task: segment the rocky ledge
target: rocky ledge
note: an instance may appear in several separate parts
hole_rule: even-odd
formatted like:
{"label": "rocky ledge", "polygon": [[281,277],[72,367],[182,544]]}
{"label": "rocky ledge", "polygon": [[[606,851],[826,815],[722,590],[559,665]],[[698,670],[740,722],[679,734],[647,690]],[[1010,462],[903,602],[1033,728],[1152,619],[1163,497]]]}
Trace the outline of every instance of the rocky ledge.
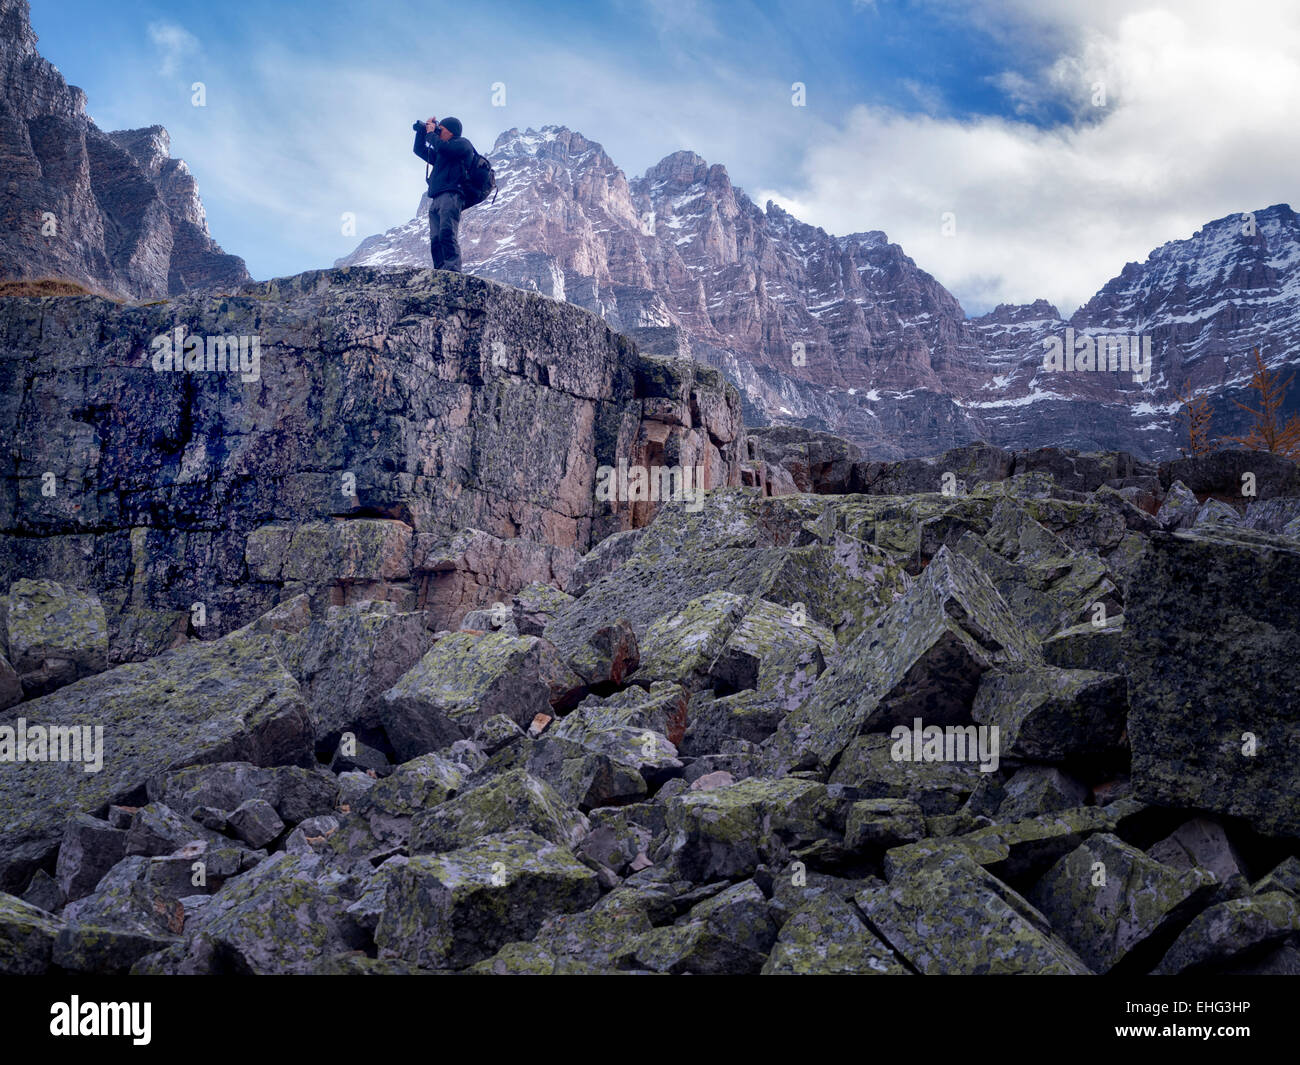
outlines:
{"label": "rocky ledge", "polygon": [[428,613],[432,630],[456,626],[467,611],[502,602],[534,580],[567,589],[581,556],[604,536],[649,522],[657,503],[651,499],[599,501],[600,468],[690,468],[705,489],[741,483],[744,442],[738,395],[716,372],[687,360],[648,357],[585,310],[483,280],[427,270],[387,274],[358,268],[307,273],[214,296],[198,294],[126,306],[93,297],[0,300],[0,442],[12,460],[0,474],[0,573],[43,578],[93,594],[108,642],[98,652],[110,665],[149,657],[194,637],[228,634],[285,599],[305,593],[315,608],[379,600]]}
{"label": "rocky ledge", "polygon": [[[279,424],[241,435],[230,455],[296,456],[314,444],[316,459],[221,498],[248,500],[232,580],[261,581],[271,606],[239,628],[108,669],[114,606],[46,576],[15,580],[2,604],[10,708],[0,714],[0,741],[83,738],[82,761],[6,761],[1,849],[0,970],[162,973],[1300,973],[1300,764],[1295,757],[1300,685],[1300,503],[1295,466],[1243,451],[1135,471],[1125,456],[1003,452],[979,445],[923,462],[835,466],[844,449],[829,439],[745,441],[749,485],[715,486],[701,501],[659,504],[649,522],[606,531],[579,491],[479,477],[422,496],[416,487],[449,426],[513,409],[550,418],[528,444],[540,467],[585,417],[630,447],[652,408],[686,446],[690,430],[637,390],[634,355],[592,325],[618,404],[571,376],[540,310],[585,318],[519,294],[495,308],[464,299],[454,314],[428,315],[428,274],[399,280],[377,300],[336,274],[296,280],[300,298],[330,314],[297,313],[292,334],[274,288],[257,290],[267,325],[321,351],[351,300],[381,327],[327,361],[287,361],[274,374],[302,391],[297,410],[226,400],[223,417],[279,410]],[[346,468],[356,470],[366,499],[418,538],[435,513],[490,515],[507,496],[539,515],[565,513],[575,556],[565,581],[539,580],[446,626],[429,607],[358,582],[346,596],[316,594],[285,569],[351,557],[340,539],[312,549],[289,532],[247,558],[275,508],[256,499],[297,500],[311,521],[351,528],[317,500]],[[386,352],[408,336],[445,355],[424,365],[436,404]],[[505,336],[514,374],[493,378],[484,344]],[[156,385],[140,385],[134,407],[98,417],[137,425]],[[106,443],[90,483],[124,485]],[[102,517],[78,534],[73,511],[58,536],[119,536]],[[540,390],[545,378],[564,391],[549,415]],[[772,495],[779,477],[806,478],[802,491]],[[201,440],[208,416],[190,421],[187,441]],[[137,337],[162,324],[146,310]],[[99,770],[87,773],[100,726]],[[493,468],[508,477],[519,451]]]}

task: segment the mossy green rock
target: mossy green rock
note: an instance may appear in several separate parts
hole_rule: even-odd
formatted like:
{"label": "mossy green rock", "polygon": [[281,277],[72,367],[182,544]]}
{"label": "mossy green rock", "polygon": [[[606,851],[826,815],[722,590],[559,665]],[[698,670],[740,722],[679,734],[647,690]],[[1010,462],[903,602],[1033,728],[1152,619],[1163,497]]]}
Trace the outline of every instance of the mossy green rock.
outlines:
{"label": "mossy green rock", "polygon": [[1022,623],[1040,640],[1084,618],[1096,601],[1110,601],[1116,591],[1104,563],[1094,554],[1076,551],[1010,499],[998,500],[983,538],[966,533],[955,548],[978,564]]}
{"label": "mossy green rock", "polygon": [[1285,891],[1300,900],[1300,859],[1293,855],[1285,859],[1252,887],[1255,894],[1278,890]]}
{"label": "mossy green rock", "polygon": [[1181,870],[1196,867],[1207,869],[1214,874],[1225,888],[1231,887],[1233,896],[1246,893],[1245,871],[1247,863],[1233,844],[1223,826],[1212,820],[1198,817],[1184,823],[1168,836],[1147,848],[1148,855],[1172,868]]}
{"label": "mossy green rock", "polygon": [[794,496],[766,498],[752,488],[722,488],[710,491],[707,506],[695,513],[676,503],[661,507],[655,521],[640,533],[629,556],[614,571],[588,585],[577,600],[563,607],[546,626],[545,636],[566,652],[585,643],[601,628],[626,618],[641,642],[649,626],[686,608],[689,603],[716,591],[744,597],[755,594],[787,608],[802,603],[811,619],[829,627],[857,626],[892,598],[902,577],[902,568],[881,550],[863,546],[864,539],[843,528],[854,497]]}
{"label": "mossy green rock", "polygon": [[575,913],[553,915],[545,920],[533,940],[534,944],[567,963],[614,967],[616,958],[625,953],[629,942],[651,929],[651,922],[644,908],[634,905],[618,905],[610,904]]}
{"label": "mossy green rock", "polygon": [[916,583],[888,609],[874,625],[862,633],[818,679],[806,703],[784,719],[770,747],[773,767],[829,766],[862,731],[886,729],[921,718],[926,726],[966,722],[981,674],[997,665],[1025,664],[1038,659],[1038,648],[984,574],[971,561],[942,547]]}
{"label": "mossy green rock", "polygon": [[328,585],[340,580],[376,580],[408,576],[411,567],[412,529],[403,522],[384,519],[351,518],[307,523],[297,526],[263,526],[250,531],[246,542],[245,559],[251,575],[260,581],[300,581],[310,586]]}
{"label": "mossy green rock", "polygon": [[1128,534],[1124,516],[1114,508],[1103,504],[1050,498],[1020,499],[1019,504],[1027,514],[1054,534],[1070,549],[1085,554],[1108,554],[1123,542]]}
{"label": "mossy green rock", "polygon": [[920,807],[912,800],[897,798],[879,798],[854,801],[849,809],[846,821],[844,842],[847,850],[856,851],[871,847],[887,848],[917,841],[926,834],[925,818]]}
{"label": "mossy green rock", "polygon": [[[1081,841],[1096,833],[1113,831],[1117,826],[1116,812],[1104,807],[1083,806],[1021,820],[975,829],[952,842],[966,850],[999,879],[1020,879],[1042,873],[1063,855],[1075,849]],[[887,856],[887,861],[898,861],[902,854],[896,851]]]}
{"label": "mossy green rock", "polygon": [[[3,763],[7,813],[0,831],[0,886],[21,887],[36,865],[56,847],[65,822],[77,812],[94,810],[141,786],[158,774],[196,763],[241,760],[263,765],[311,763],[313,736],[308,711],[294,679],[281,666],[268,636],[236,632],[218,641],[193,643],[142,663],[127,664],[78,682],[42,698],[19,705],[29,724],[103,727],[103,769],[85,773],[83,765],[69,762]],[[0,724],[12,725],[17,709],[0,714]]]}
{"label": "mossy green rock", "polygon": [[996,812],[998,821],[1012,821],[1060,811],[1083,805],[1090,791],[1083,783],[1053,767],[1041,766],[1025,766],[1015,772],[1002,789],[1000,798],[996,800]]}
{"label": "mossy green rock", "polygon": [[931,975],[1076,975],[1090,972],[1084,961],[1056,936],[1044,916],[1015,891],[988,872],[960,849],[946,848],[926,860],[912,862],[894,872],[887,885],[870,886],[857,894],[855,901],[873,928],[919,973]]}
{"label": "mossy green rock", "polygon": [[167,948],[177,942],[177,937],[138,930],[77,924],[62,926],[55,940],[51,961],[54,966],[72,973],[123,975],[128,974],[135,963],[146,956]]}
{"label": "mossy green rock", "polygon": [[607,975],[615,972],[579,959],[557,954],[536,943],[530,942],[514,942],[503,945],[494,955],[467,968],[463,972],[474,975]]}
{"label": "mossy green rock", "polygon": [[542,635],[547,623],[563,607],[573,601],[574,597],[553,586],[539,582],[532,582],[515,594],[512,601],[513,620],[518,633],[522,635]]}
{"label": "mossy green rock", "polygon": [[607,697],[589,696],[573,711],[551,726],[546,735],[579,741],[586,735],[609,728],[621,727],[652,731],[665,736],[676,721],[685,714],[689,694],[677,683],[657,682],[646,688],[634,685]]}
{"label": "mossy green rock", "polygon": [[551,784],[565,801],[585,809],[636,799],[648,793],[650,784],[658,784],[682,771],[677,749],[658,729],[671,729],[685,709],[685,691],[677,684],[662,682],[652,685],[649,692],[632,687],[607,699],[590,698],[541,737],[527,754],[528,771]]}
{"label": "mossy green rock", "polygon": [[716,975],[739,974],[756,974],[761,968],[764,958],[716,931],[703,922],[690,922],[685,924],[654,928],[631,941],[621,959],[624,967],[648,970],[654,973]]}
{"label": "mossy green rock", "polygon": [[756,690],[745,690],[719,697],[709,691],[697,692],[691,698],[686,715],[688,726],[680,749],[684,755],[695,756],[719,753],[734,739],[761,745],[773,735],[788,712],[787,707]]}
{"label": "mossy green rock", "polygon": [[[651,733],[622,728],[597,732],[593,736],[605,736],[621,747],[602,753],[586,743],[561,737],[542,737],[530,751],[526,765],[528,772],[549,784],[563,800],[584,810],[615,803],[625,803],[639,799],[649,792],[638,760],[622,756],[626,752],[645,750],[653,757],[660,752],[667,758],[671,749],[664,738]],[[650,738],[644,747],[638,746],[646,737]]]}
{"label": "mossy green rock", "polygon": [[802,705],[825,666],[839,651],[833,633],[802,612],[762,599],[747,602],[744,614],[728,636],[722,650],[708,668],[708,676],[715,691],[753,690],[766,701],[787,713]]}
{"label": "mossy green rock", "polygon": [[479,725],[495,714],[504,713],[522,727],[527,727],[538,713],[550,712],[550,692],[544,668],[546,649],[539,637],[514,637],[500,633],[456,632],[443,637],[382,696],[381,722],[397,754],[404,761],[471,736]]}
{"label": "mossy green rock", "polygon": [[691,882],[748,875],[762,862],[783,862],[791,848],[834,836],[834,806],[822,784],[807,780],[749,778],[736,784],[674,796],[668,801],[667,818],[668,843],[674,867]]}
{"label": "mossy green rock", "polygon": [[23,578],[11,583],[0,617],[4,621],[8,660],[20,678],[25,694],[30,698],[41,695],[86,676],[103,671],[107,667],[108,631],[104,609],[98,597],[52,580]]}
{"label": "mossy green rock", "polygon": [[[184,909],[177,901],[180,897],[206,893],[208,888],[186,886],[179,895],[164,883],[166,876],[151,877],[157,863],[168,863],[170,859],[153,859],[136,854],[119,862],[100,882],[94,892],[69,904],[61,914],[68,927],[75,929],[85,926],[108,928],[116,931],[137,933],[146,937],[179,932]],[[205,853],[192,858],[175,860],[183,877],[181,884],[187,884],[191,876],[185,875],[192,863],[206,859]],[[239,872],[238,859],[231,865],[223,868],[214,860],[211,871],[214,882],[224,873]]]}
{"label": "mossy green rock", "polygon": [[1077,757],[1117,750],[1127,717],[1127,688],[1123,677],[1117,674],[1039,666],[1014,672],[992,671],[982,676],[970,715],[979,724],[998,727],[1000,755],[1043,763],[1059,763]]}
{"label": "mossy green rock", "polygon": [[767,955],[776,939],[778,924],[773,916],[766,896],[754,880],[747,880],[730,887],[695,905],[683,919],[684,922],[701,923],[738,946],[757,956],[760,966],[762,957]]}
{"label": "mossy green rock", "polygon": [[1153,972],[1161,975],[1201,972],[1228,963],[1246,952],[1257,953],[1300,932],[1300,904],[1294,896],[1281,891],[1272,891],[1246,898],[1228,900],[1209,907],[1195,917],[1170,948]]}
{"label": "mossy green rock", "polygon": [[397,957],[425,968],[462,968],[490,956],[506,943],[531,938],[548,916],[586,909],[600,896],[596,875],[576,860],[570,852],[529,831],[514,831],[486,837],[470,846],[441,854],[413,856],[393,877],[375,936],[383,957]]}
{"label": "mossy green rock", "polygon": [[421,812],[432,808],[452,797],[464,784],[465,772],[462,766],[437,753],[429,753],[404,763],[388,776],[378,781],[351,803],[350,814],[327,840],[332,850],[339,855],[363,854],[369,857],[392,852],[395,848],[406,846],[410,837],[413,818]]}
{"label": "mossy green rock", "polygon": [[689,602],[680,610],[649,624],[639,643],[642,660],[635,676],[639,683],[677,682],[695,690],[705,685],[708,671],[748,608],[748,597],[725,591],[714,591]]}
{"label": "mossy green rock", "polygon": [[946,546],[952,548],[967,532],[982,535],[988,530],[997,500],[988,497],[943,494],[935,491],[915,495],[897,496],[849,496],[835,501],[833,519],[837,526],[846,533],[871,544],[905,565],[908,573],[916,574]]}
{"label": "mossy green rock", "polygon": [[309,707],[317,736],[322,738],[343,730],[378,725],[382,714],[381,696],[429,651],[434,639],[426,627],[426,615],[422,612],[396,612],[389,603],[363,603],[330,611],[327,617],[314,619],[299,632],[275,632],[276,649],[289,672],[297,679]]}
{"label": "mossy green rock", "polygon": [[559,846],[574,848],[591,829],[587,818],[570,806],[547,784],[521,769],[513,769],[414,816],[409,850],[414,854],[448,851],[469,845],[483,836],[518,829],[529,830]]}
{"label": "mossy green rock", "polygon": [[372,875],[367,876],[359,896],[346,907],[346,913],[360,926],[372,932],[382,915],[386,902],[389,885],[399,869],[409,862],[409,858],[403,854],[396,854],[388,857],[379,864]]}
{"label": "mossy green rock", "polygon": [[1109,832],[1095,835],[1059,860],[1035,885],[1028,896],[1051,921],[1054,928],[1096,972],[1110,972],[1129,958],[1127,967],[1142,970],[1159,958],[1143,959],[1142,944],[1187,920],[1205,904],[1219,882],[1208,870],[1196,868],[1180,872],[1163,865]]}
{"label": "mossy green rock", "polygon": [[229,813],[248,799],[261,798],[270,803],[285,822],[295,824],[309,817],[331,812],[338,802],[339,790],[336,776],[317,766],[265,766],[244,762],[223,762],[215,764],[192,766],[166,773],[150,779],[147,785],[147,794],[151,802],[160,803],[188,817],[198,807],[206,806]]}
{"label": "mossy green rock", "polygon": [[1129,684],[1132,779],[1138,797],[1162,804],[1246,818],[1262,833],[1300,836],[1300,760],[1296,756],[1300,724],[1300,547],[1291,541],[1238,529],[1219,528],[1153,535],[1142,568],[1133,580],[1126,606],[1125,669]]}
{"label": "mossy green rock", "polygon": [[0,893],[0,975],[39,975],[48,969],[55,941],[63,922],[55,916],[12,895]]}
{"label": "mossy green rock", "polygon": [[762,970],[763,975],[908,975],[908,970],[898,962],[892,951],[867,928],[854,904],[826,892],[807,901],[786,920]]}
{"label": "mossy green rock", "polygon": [[650,730],[624,726],[597,730],[585,734],[579,742],[583,748],[595,755],[608,758],[633,768],[648,781],[661,781],[680,774],[682,764],[676,756],[676,748],[663,736]]}
{"label": "mossy green rock", "polygon": [[1095,670],[1105,672],[1118,672],[1121,666],[1124,631],[1124,618],[1122,614],[1111,614],[1099,625],[1086,621],[1062,630],[1042,644],[1043,656],[1047,663],[1059,668]]}
{"label": "mossy green rock", "polygon": [[809,619],[827,627],[841,644],[847,644],[872,623],[903,592],[908,580],[903,562],[880,547],[838,530],[827,532],[824,524],[817,531],[819,542],[789,548],[768,558],[760,582],[762,596],[796,611],[801,604]]}
{"label": "mossy green rock", "polygon": [[282,852],[272,855],[244,875],[226,884],[184,929],[187,940],[200,931],[214,942],[243,970],[253,973],[308,973],[325,958],[364,946],[367,938],[357,920],[346,911],[352,900],[344,885],[319,855]]}
{"label": "mossy green rock", "polygon": [[855,739],[844,752],[828,782],[854,788],[866,799],[908,799],[914,801],[927,816],[952,814],[974,792],[986,775],[981,772],[977,762],[906,760],[893,758],[895,742],[888,734],[870,733]]}

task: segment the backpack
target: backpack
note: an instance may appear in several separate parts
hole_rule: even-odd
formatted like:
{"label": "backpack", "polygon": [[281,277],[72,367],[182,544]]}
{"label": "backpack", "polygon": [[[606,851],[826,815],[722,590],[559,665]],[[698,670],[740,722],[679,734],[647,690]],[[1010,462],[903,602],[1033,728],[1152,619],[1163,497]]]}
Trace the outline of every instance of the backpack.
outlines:
{"label": "backpack", "polygon": [[495,204],[497,185],[494,171],[489,159],[473,149],[473,158],[464,165],[460,188],[464,201],[464,208],[475,206],[484,200],[491,191]]}

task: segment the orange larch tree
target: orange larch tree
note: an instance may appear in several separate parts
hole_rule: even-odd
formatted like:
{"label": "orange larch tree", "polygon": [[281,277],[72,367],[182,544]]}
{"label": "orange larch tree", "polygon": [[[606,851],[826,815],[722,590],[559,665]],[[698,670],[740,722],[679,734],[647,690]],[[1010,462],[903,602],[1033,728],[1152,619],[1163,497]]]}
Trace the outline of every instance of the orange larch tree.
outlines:
{"label": "orange larch tree", "polygon": [[1280,413],[1287,389],[1295,375],[1279,382],[1279,375],[1271,371],[1265,366],[1258,348],[1254,348],[1255,371],[1249,387],[1260,394],[1260,410],[1234,400],[1235,405],[1253,415],[1256,422],[1245,436],[1224,438],[1226,442],[1253,450],[1266,451],[1300,461],[1300,415],[1294,415],[1284,424],[1280,424]]}

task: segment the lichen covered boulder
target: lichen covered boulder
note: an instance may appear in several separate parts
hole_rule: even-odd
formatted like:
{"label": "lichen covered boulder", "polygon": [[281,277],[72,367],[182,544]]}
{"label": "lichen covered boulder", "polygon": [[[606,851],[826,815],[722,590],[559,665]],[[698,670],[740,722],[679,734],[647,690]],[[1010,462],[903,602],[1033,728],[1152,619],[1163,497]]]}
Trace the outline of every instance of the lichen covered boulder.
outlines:
{"label": "lichen covered boulder", "polygon": [[667,802],[667,856],[685,880],[699,881],[748,875],[762,862],[782,864],[790,855],[791,849],[834,836],[834,804],[821,783],[795,779],[774,780],[753,778],[728,786],[676,795]]}
{"label": "lichen covered boulder", "polygon": [[287,670],[297,679],[310,710],[315,731],[320,739],[361,726],[377,726],[382,712],[381,698],[429,649],[433,642],[423,611],[398,611],[393,603],[368,601],[350,606],[331,608],[324,617],[315,617],[297,632],[275,631],[276,648]]}
{"label": "lichen covered boulder", "polygon": [[106,670],[109,641],[105,612],[98,595],[78,590],[53,580],[23,578],[11,583],[6,597],[0,597],[0,619],[3,623],[9,662],[18,676],[25,696],[30,699],[45,694],[81,678]]}
{"label": "lichen covered boulder", "polygon": [[507,942],[529,939],[549,915],[586,909],[600,896],[596,875],[566,850],[531,832],[518,830],[485,837],[469,846],[440,854],[414,856],[394,874],[375,936],[382,958],[399,958],[430,969],[462,968],[489,957]]}
{"label": "lichen covered boulder", "polygon": [[1015,672],[992,671],[983,676],[970,713],[975,722],[998,728],[1001,753],[1005,756],[1045,763],[1058,763],[1086,755],[1096,755],[1117,749],[1127,719],[1127,697],[1125,679],[1118,674],[1040,666]]}
{"label": "lichen covered boulder", "polygon": [[1185,928],[1154,970],[1157,975],[1204,972],[1215,966],[1222,966],[1248,953],[1257,955],[1267,948],[1300,932],[1300,902],[1286,892],[1272,891],[1246,898],[1226,900],[1204,910]]}
{"label": "lichen covered boulder", "polygon": [[229,883],[216,893],[185,928],[185,939],[150,964],[148,972],[179,972],[205,941],[215,945],[229,966],[246,973],[306,973],[327,957],[366,946],[368,936],[355,918],[346,911],[360,885],[334,875],[320,855],[279,853],[269,857],[251,871]]}
{"label": "lichen covered boulder", "polygon": [[0,973],[7,976],[20,975],[39,975],[48,969],[54,945],[62,923],[56,916],[11,895],[0,892]]}
{"label": "lichen covered boulder", "polygon": [[1127,969],[1141,971],[1158,961],[1160,956],[1148,957],[1143,945],[1151,942],[1158,944],[1161,933],[1189,919],[1208,899],[1219,881],[1210,871],[1198,868],[1180,871],[1165,866],[1110,833],[1099,833],[1059,860],[1034,886],[1028,897],[1046,914],[1058,932],[1096,972],[1111,972],[1123,963]]}
{"label": "lichen covered boulder", "polygon": [[[500,633],[457,632],[444,636],[382,696],[381,722],[398,756],[404,761],[472,736],[475,729],[491,716],[503,713],[525,728],[537,714],[550,711],[553,694],[551,679],[561,669],[554,648],[536,636],[514,637]],[[572,687],[582,686],[575,676]]]}
{"label": "lichen covered boulder", "polygon": [[892,950],[868,929],[855,905],[827,892],[804,903],[785,921],[762,971],[763,975],[909,975],[908,971],[896,958]]}
{"label": "lichen covered boulder", "polygon": [[370,858],[380,854],[390,854],[408,844],[414,816],[447,801],[462,787],[467,774],[464,767],[438,753],[429,753],[403,763],[392,774],[377,782],[348,804],[347,816],[329,840],[331,848],[340,855],[363,854]]}
{"label": "lichen covered boulder", "polygon": [[448,851],[471,844],[483,836],[525,828],[569,850],[575,847],[591,829],[587,818],[566,803],[549,785],[520,769],[514,769],[416,814],[413,821],[410,848],[412,854]]}
{"label": "lichen covered boulder", "polygon": [[[314,740],[308,712],[294,679],[283,669],[267,636],[235,633],[215,642],[195,642],[144,662],[127,664],[72,684],[40,699],[20,704],[27,719],[45,726],[103,726],[102,770],[86,773],[84,762],[48,761],[6,766],[5,773],[27,777],[29,786],[6,788],[8,815],[0,829],[0,885],[18,887],[57,844],[63,825],[75,813],[94,810],[143,785],[157,774],[195,763],[241,760],[264,765],[310,763]],[[0,717],[0,725],[12,723],[15,707]]]}
{"label": "lichen covered boulder", "polygon": [[916,717],[931,725],[967,722],[981,675],[996,665],[1024,664],[1038,659],[1037,648],[988,580],[973,563],[943,547],[916,583],[820,675],[807,702],[785,718],[771,744],[773,766],[830,766],[859,733],[911,724]]}
{"label": "lichen covered boulder", "polygon": [[1129,685],[1132,780],[1139,797],[1168,805],[1247,818],[1262,832],[1300,836],[1300,807],[1292,800],[1300,790],[1300,760],[1295,757],[1296,728],[1300,718],[1300,597],[1300,546],[1290,541],[1244,530],[1220,529],[1154,535],[1126,605],[1125,670]]}
{"label": "lichen covered boulder", "polygon": [[957,850],[943,850],[933,856],[906,863],[893,873],[887,885],[873,885],[858,893],[854,900],[873,928],[919,973],[931,975],[1078,975],[1090,972],[1082,959],[1056,936],[1047,919],[1022,896],[979,866],[969,855]]}

